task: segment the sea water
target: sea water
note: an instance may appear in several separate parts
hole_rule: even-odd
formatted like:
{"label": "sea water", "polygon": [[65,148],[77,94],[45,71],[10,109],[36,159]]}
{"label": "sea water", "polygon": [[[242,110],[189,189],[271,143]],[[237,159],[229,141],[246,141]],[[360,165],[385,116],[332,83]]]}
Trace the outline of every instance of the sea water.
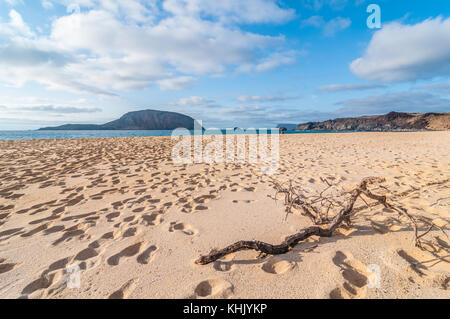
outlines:
{"label": "sea water", "polygon": [[[126,137],[140,137],[163,136],[172,136],[172,130],[84,130],[76,131],[72,130],[62,131],[59,130],[51,131],[29,130],[25,131],[0,131],[0,140],[23,140],[46,139],[69,139],[92,138],[103,138]],[[287,131],[283,134],[294,134],[317,133],[336,133],[329,131],[316,132],[302,131]],[[224,134],[229,131],[223,130],[206,132],[206,134],[215,134],[220,133]],[[270,134],[270,128],[266,131]],[[257,129],[255,133],[260,133]],[[194,134],[193,130],[190,134]]]}

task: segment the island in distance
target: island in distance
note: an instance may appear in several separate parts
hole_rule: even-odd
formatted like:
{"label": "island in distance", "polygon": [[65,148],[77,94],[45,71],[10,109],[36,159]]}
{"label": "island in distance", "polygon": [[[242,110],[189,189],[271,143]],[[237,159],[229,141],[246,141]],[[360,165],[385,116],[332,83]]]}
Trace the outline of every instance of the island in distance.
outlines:
{"label": "island in distance", "polygon": [[152,110],[144,110],[140,111],[130,112],[122,116],[121,118],[114,121],[99,125],[93,124],[68,124],[60,126],[40,128],[39,130],[173,130],[179,128],[185,128],[190,130],[194,129],[194,124],[195,120],[189,116],[178,113],[172,112]]}

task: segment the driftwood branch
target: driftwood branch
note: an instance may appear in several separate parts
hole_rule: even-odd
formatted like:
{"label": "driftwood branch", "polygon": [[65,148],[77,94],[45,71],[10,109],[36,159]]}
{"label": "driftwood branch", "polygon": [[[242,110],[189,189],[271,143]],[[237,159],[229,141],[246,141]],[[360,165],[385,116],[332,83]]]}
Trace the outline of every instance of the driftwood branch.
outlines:
{"label": "driftwood branch", "polygon": [[[220,250],[213,250],[208,255],[202,256],[196,261],[196,264],[205,265],[215,261],[229,254],[243,250],[254,250],[267,255],[275,255],[287,253],[300,242],[312,236],[327,237],[331,237],[336,229],[343,223],[350,225],[351,221],[351,217],[363,209],[355,209],[355,204],[358,198],[362,199],[369,208],[370,206],[361,195],[373,200],[387,208],[396,212],[401,216],[405,216],[414,229],[414,238],[416,246],[421,247],[421,239],[433,229],[439,229],[447,236],[444,230],[436,225],[430,220],[424,217],[417,217],[410,214],[405,208],[397,206],[389,202],[385,196],[374,194],[367,186],[385,182],[385,178],[375,177],[369,177],[362,180],[356,188],[349,192],[343,192],[339,195],[326,195],[326,191],[338,185],[333,185],[326,180],[321,180],[327,184],[327,188],[318,195],[310,198],[303,194],[299,188],[293,186],[291,181],[287,188],[275,181],[272,181],[276,190],[276,196],[281,193],[285,195],[286,218],[293,208],[297,209],[301,211],[312,220],[315,225],[306,228],[295,234],[288,237],[279,245],[274,245],[259,241],[239,241]],[[342,207],[334,217],[329,217],[330,209],[338,206]],[[421,234],[419,232],[419,222],[421,222],[429,227],[426,231]],[[343,198],[348,197],[344,205],[336,205],[336,198]],[[315,206],[317,204],[327,208],[324,212]]]}

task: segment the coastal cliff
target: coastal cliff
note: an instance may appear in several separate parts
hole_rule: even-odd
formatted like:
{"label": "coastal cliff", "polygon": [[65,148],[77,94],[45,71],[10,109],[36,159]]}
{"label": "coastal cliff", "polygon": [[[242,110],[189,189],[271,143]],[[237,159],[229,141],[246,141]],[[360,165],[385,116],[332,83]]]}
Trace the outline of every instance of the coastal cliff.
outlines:
{"label": "coastal cliff", "polygon": [[300,131],[406,131],[429,130],[446,130],[450,129],[450,113],[407,113],[391,112],[385,115],[365,116],[353,118],[341,118],[319,122],[310,122],[297,125],[297,130]]}

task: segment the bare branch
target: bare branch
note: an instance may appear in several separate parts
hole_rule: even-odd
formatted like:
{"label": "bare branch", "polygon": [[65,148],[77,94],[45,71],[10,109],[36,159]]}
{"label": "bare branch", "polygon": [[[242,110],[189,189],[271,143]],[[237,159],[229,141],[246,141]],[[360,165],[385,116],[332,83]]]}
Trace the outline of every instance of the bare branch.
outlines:
{"label": "bare branch", "polygon": [[[351,224],[351,217],[365,208],[369,208],[375,205],[367,203],[362,195],[370,199],[375,200],[377,204],[397,212],[401,216],[405,216],[414,229],[414,239],[416,247],[421,247],[421,239],[435,228],[440,230],[448,237],[445,231],[431,221],[422,216],[418,217],[412,215],[404,208],[389,202],[386,196],[374,194],[368,187],[369,185],[382,184],[386,179],[379,177],[369,177],[362,180],[360,184],[354,189],[350,191],[342,192],[338,195],[330,196],[325,195],[327,191],[338,186],[330,183],[325,179],[321,179],[328,186],[318,195],[313,197],[313,201],[308,201],[307,196],[303,195],[299,187],[294,187],[291,180],[287,189],[278,182],[272,179],[272,182],[276,191],[275,200],[278,194],[284,194],[285,198],[286,216],[291,213],[293,208],[297,209],[310,218],[315,225],[306,228],[297,233],[286,238],[281,244],[275,245],[270,244],[259,241],[240,241],[224,248],[224,249],[211,251],[208,255],[202,256],[195,262],[198,264],[205,265],[215,261],[229,254],[243,250],[254,250],[260,252],[261,255],[274,255],[283,254],[289,251],[300,242],[312,236],[327,237],[331,237],[335,230],[344,222],[349,225]],[[349,196],[346,203],[336,215],[332,218],[329,217],[330,208],[340,206],[332,201],[345,196]],[[430,227],[420,235],[419,231],[418,221]],[[367,207],[357,208],[354,207],[358,198],[362,199]],[[318,203],[325,207],[324,203],[328,204],[325,213],[315,206],[313,206]],[[450,180],[433,183],[433,185],[445,183]],[[328,227],[321,228],[324,225],[328,225]],[[381,185],[382,189],[387,189]]]}

